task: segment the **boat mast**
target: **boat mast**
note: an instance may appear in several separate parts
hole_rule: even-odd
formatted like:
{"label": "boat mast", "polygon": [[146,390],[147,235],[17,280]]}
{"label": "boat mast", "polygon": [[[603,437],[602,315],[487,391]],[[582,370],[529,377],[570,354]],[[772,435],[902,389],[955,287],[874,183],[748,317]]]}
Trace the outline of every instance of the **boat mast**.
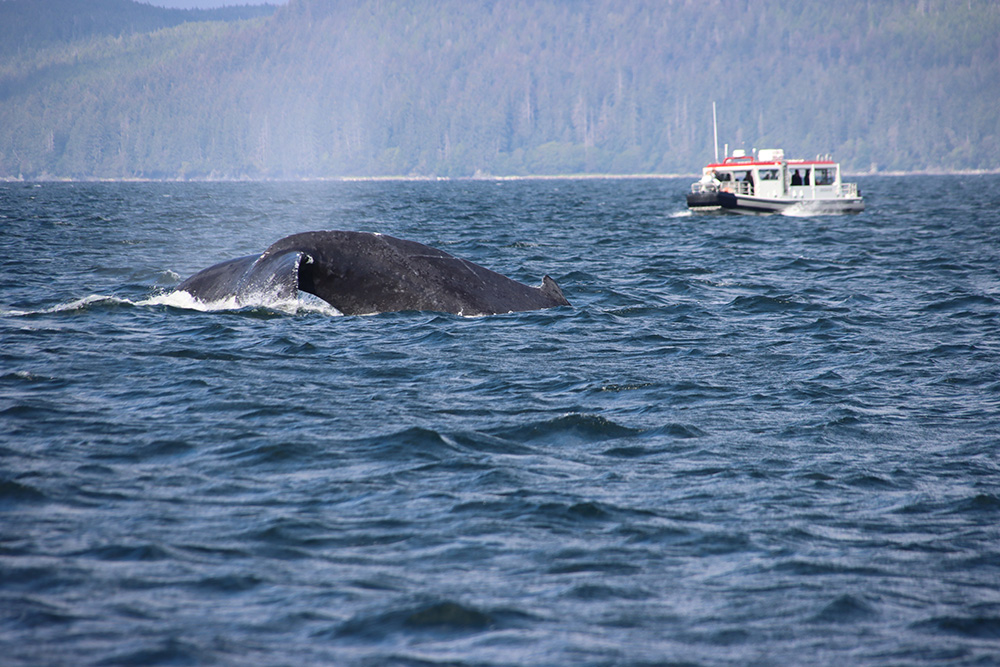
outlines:
{"label": "boat mast", "polygon": [[714,147],[715,161],[717,164],[719,159],[718,148],[718,139],[717,124],[716,107],[716,103],[717,102],[713,101],[713,123],[714,143]]}

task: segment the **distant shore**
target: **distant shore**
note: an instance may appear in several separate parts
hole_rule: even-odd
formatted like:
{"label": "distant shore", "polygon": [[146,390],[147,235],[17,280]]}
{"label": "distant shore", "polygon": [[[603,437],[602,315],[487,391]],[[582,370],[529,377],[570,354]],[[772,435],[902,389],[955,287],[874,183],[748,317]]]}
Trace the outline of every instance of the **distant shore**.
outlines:
{"label": "distant shore", "polygon": [[[177,183],[302,182],[428,182],[503,181],[600,180],[640,180],[659,179],[663,180],[697,178],[701,174],[687,173],[652,174],[575,174],[553,175],[521,175],[499,176],[481,174],[461,177],[396,175],[388,176],[299,177],[283,177],[253,178],[247,177],[145,178],[140,177],[118,178],[95,177],[91,178],[51,177],[34,178],[12,177],[0,177],[0,183],[83,183],[106,182],[110,183],[147,182]],[[918,176],[972,176],[1000,174],[1000,167],[995,169],[965,170],[928,170],[844,171],[843,176],[852,178],[888,176],[895,177]]]}

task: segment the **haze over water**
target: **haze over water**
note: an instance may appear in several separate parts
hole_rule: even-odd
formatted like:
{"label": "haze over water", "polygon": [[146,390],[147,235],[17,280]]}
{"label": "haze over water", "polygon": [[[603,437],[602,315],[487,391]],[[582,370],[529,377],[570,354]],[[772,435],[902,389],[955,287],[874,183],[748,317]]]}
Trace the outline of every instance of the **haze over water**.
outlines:
{"label": "haze over water", "polygon": [[[826,217],[687,215],[682,206],[688,180],[293,183],[0,183],[0,636],[5,664],[197,664],[500,665],[993,664],[1000,653],[1000,177],[863,177],[867,209],[861,215]],[[413,313],[342,317],[314,301],[235,310],[195,310],[168,294],[181,279],[218,261],[258,252],[285,235],[319,228],[376,231],[432,245],[532,285],[548,272],[560,284],[572,307],[479,318]]]}

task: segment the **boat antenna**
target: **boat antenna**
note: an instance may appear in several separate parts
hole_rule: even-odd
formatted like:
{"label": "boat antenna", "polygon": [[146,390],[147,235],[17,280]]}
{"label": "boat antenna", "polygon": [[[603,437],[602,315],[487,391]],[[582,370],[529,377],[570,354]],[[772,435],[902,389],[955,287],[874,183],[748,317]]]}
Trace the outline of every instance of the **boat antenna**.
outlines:
{"label": "boat antenna", "polygon": [[719,159],[718,146],[718,137],[717,124],[716,107],[716,103],[714,100],[712,104],[713,110],[713,123],[714,143],[714,147],[715,161],[717,164]]}

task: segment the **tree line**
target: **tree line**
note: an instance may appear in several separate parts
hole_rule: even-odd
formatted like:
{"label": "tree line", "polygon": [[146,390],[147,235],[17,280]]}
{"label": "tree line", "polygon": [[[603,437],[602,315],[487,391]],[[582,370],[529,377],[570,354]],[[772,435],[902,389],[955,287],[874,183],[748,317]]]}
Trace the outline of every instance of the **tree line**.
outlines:
{"label": "tree line", "polygon": [[[0,64],[0,178],[283,178],[398,175],[449,176],[597,173],[693,173],[713,154],[711,104],[718,104],[720,141],[740,148],[783,147],[788,155],[834,154],[849,170],[996,169],[1000,138],[1000,5],[992,0],[864,0],[779,2],[772,0],[292,0],[285,6],[219,14],[185,13],[122,0],[9,0],[0,3],[0,24],[12,7],[19,9],[17,47],[5,46]],[[55,36],[41,17],[55,8],[73,29]],[[116,4],[134,13],[97,11]]]}

